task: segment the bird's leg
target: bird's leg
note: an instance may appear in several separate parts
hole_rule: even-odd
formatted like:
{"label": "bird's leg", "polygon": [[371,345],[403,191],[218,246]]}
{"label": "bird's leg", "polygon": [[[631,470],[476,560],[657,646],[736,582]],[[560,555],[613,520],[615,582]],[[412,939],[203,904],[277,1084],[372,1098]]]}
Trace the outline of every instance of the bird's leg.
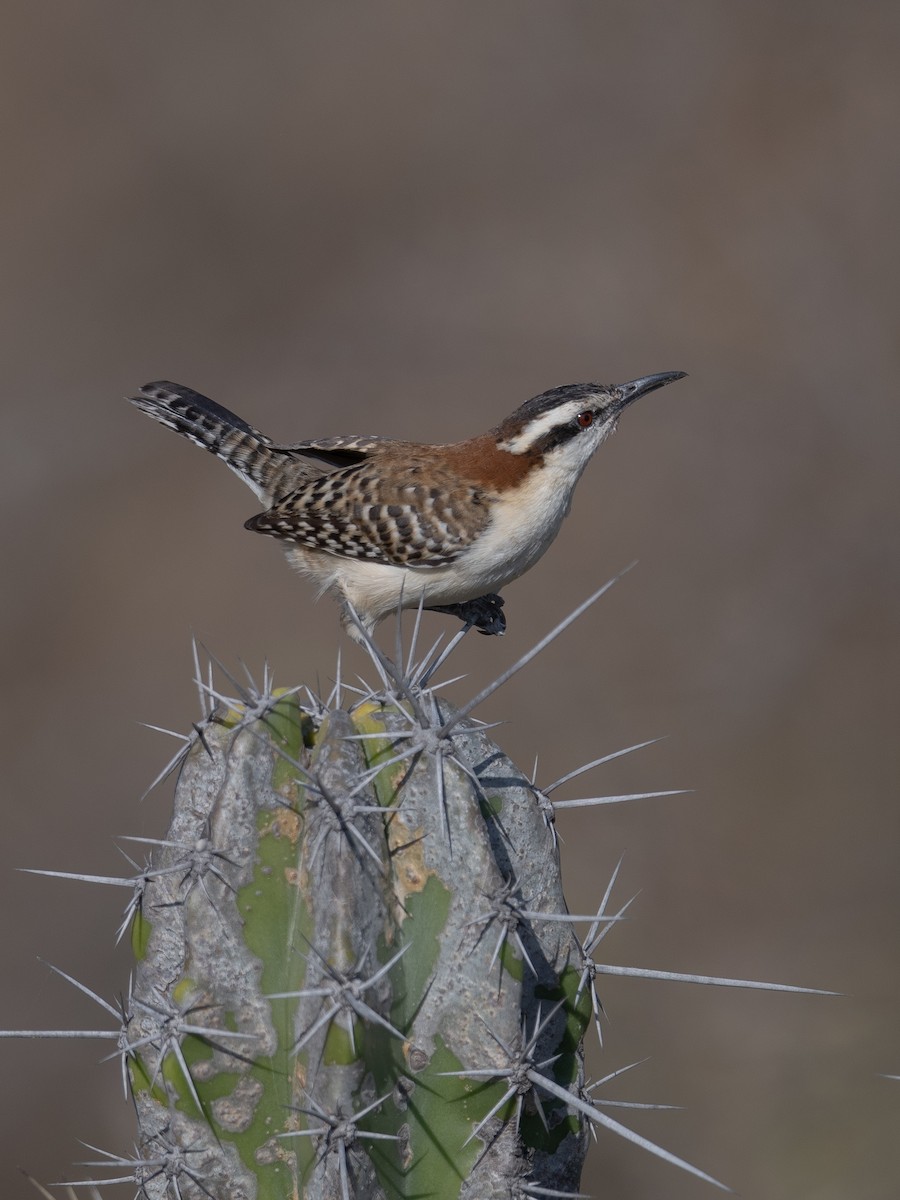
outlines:
{"label": "bird's leg", "polygon": [[506,620],[502,611],[504,604],[503,598],[496,594],[488,594],[468,601],[454,604],[437,606],[428,606],[427,611],[439,612],[456,616],[466,624],[486,635],[502,635],[506,628]]}

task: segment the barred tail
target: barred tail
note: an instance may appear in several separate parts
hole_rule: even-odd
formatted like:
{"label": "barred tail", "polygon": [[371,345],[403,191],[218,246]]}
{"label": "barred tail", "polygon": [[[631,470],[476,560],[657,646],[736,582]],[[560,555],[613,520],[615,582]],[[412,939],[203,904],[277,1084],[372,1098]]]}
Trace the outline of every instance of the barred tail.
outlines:
{"label": "barred tail", "polygon": [[141,386],[140,395],[129,397],[131,403],[158,422],[174,430],[221,459],[266,503],[271,503],[276,482],[281,474],[283,452],[271,449],[271,441],[229,410],[188,387],[166,381],[158,381]]}

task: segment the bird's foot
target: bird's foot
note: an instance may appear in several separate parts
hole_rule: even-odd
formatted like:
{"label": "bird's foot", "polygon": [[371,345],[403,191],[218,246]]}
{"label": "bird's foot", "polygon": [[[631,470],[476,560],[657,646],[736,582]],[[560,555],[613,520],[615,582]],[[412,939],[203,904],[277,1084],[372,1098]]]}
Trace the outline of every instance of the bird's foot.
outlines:
{"label": "bird's foot", "polygon": [[497,636],[502,635],[506,628],[506,620],[502,611],[504,604],[503,598],[496,594],[488,594],[465,602],[441,606],[429,606],[428,611],[440,612],[456,616],[467,625],[477,629],[481,634]]}

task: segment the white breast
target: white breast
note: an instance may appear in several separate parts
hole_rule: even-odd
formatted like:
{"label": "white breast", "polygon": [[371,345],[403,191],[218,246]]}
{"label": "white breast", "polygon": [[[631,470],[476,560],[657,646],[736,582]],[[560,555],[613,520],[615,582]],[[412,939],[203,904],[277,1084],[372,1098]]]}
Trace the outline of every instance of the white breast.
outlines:
{"label": "white breast", "polygon": [[555,538],[570,507],[573,488],[581,471],[573,479],[571,465],[550,462],[496,503],[493,520],[459,565],[464,568],[466,576],[480,581],[472,596],[499,589],[530,569],[545,552]]}

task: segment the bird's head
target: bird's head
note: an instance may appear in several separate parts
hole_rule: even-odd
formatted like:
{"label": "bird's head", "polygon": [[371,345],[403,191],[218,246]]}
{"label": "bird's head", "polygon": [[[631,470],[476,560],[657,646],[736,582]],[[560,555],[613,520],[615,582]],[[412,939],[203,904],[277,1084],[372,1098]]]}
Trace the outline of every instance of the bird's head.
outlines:
{"label": "bird's head", "polygon": [[565,385],[543,393],[525,402],[493,431],[498,449],[542,463],[556,462],[570,464],[573,471],[580,472],[600,444],[614,429],[621,413],[637,398],[684,377],[686,372],[666,372],[647,376],[617,385],[590,383]]}

